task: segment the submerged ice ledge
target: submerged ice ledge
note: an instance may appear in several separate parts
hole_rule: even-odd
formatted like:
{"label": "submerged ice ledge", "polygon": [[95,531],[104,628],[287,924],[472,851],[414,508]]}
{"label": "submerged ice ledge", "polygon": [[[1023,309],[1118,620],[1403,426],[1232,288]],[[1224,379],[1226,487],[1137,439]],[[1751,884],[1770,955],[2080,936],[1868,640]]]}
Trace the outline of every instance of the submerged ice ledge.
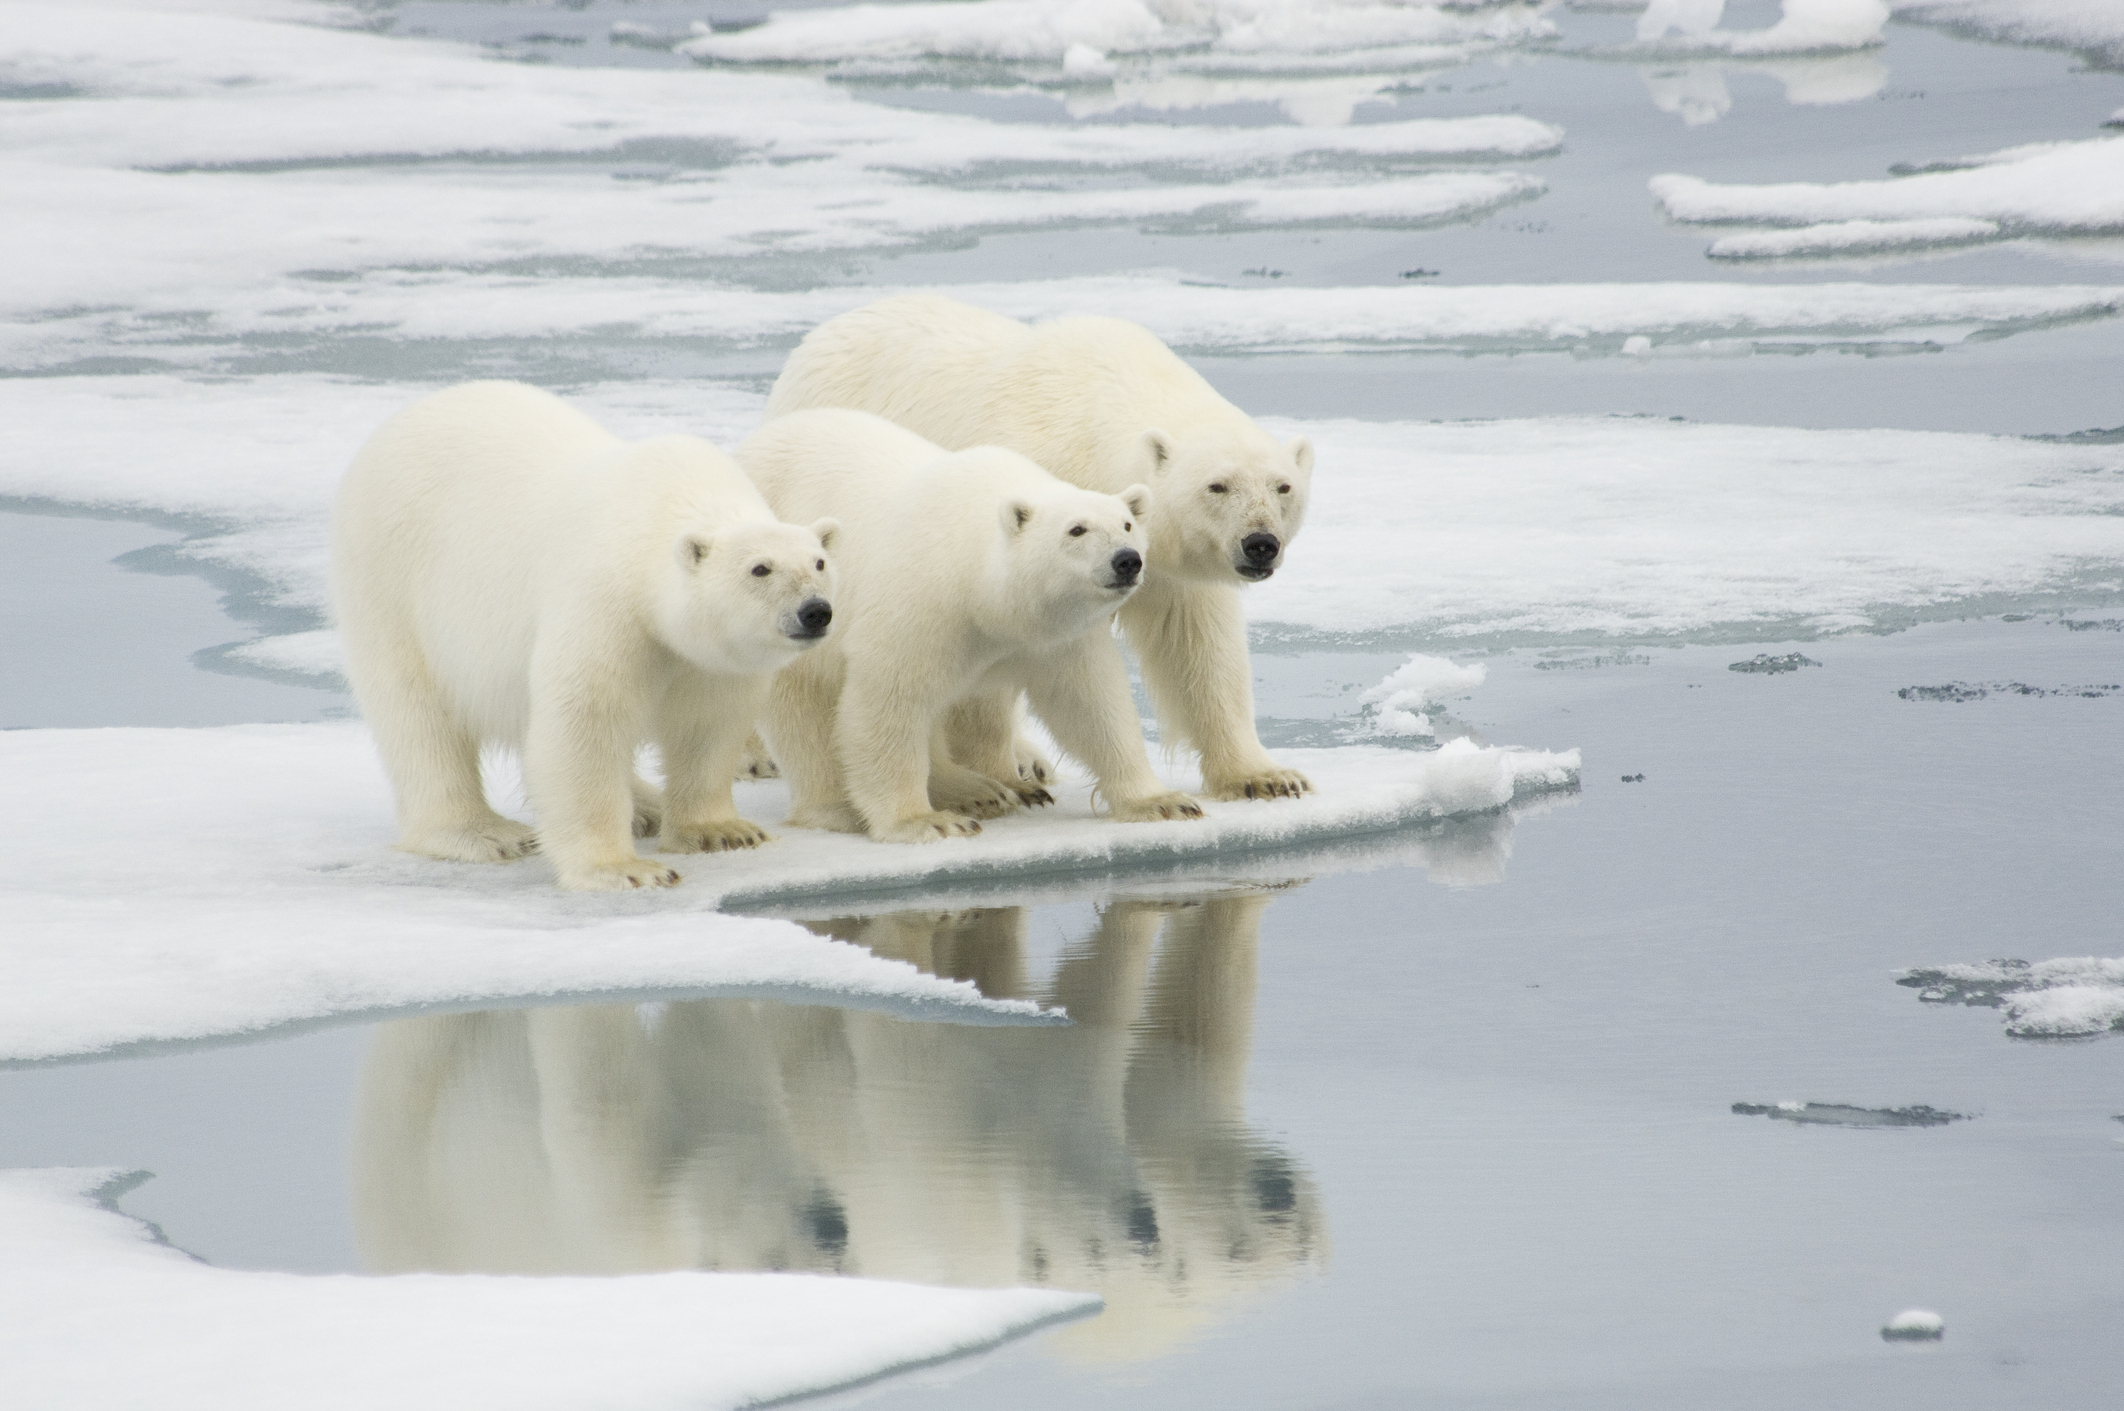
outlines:
{"label": "submerged ice ledge", "polygon": [[612,1277],[516,1277],[480,1275],[306,1276],[213,1268],[162,1242],[153,1229],[116,1211],[113,1201],[142,1177],[107,1169],[0,1170],[0,1355],[12,1403],[46,1409],[152,1405],[163,1411],[340,1411],[389,1405],[415,1411],[572,1411],[583,1406],[625,1406],[635,1411],[733,1411],[853,1385],[893,1371],[976,1352],[1044,1325],[1098,1311],[1098,1296],[1037,1289],[959,1289],[807,1274],[679,1272]]}
{"label": "submerged ice ledge", "polygon": [[[1087,785],[1064,788],[1057,807],[989,823],[981,837],[919,847],[792,829],[759,851],[671,859],[687,880],[670,893],[560,893],[542,859],[504,867],[446,864],[392,852],[391,800],[365,729],[339,724],[212,729],[29,730],[0,733],[0,889],[10,921],[0,939],[0,1062],[90,1054],[129,1044],[200,1040],[339,1016],[569,994],[663,991],[745,993],[975,1023],[1049,1022],[1051,1015],[772,920],[715,914],[721,906],[1067,874],[1152,872],[1372,834],[1432,819],[1499,809],[1516,799],[1575,786],[1579,757],[1452,745],[1428,755],[1369,749],[1288,752],[1287,759],[1312,774],[1319,792],[1295,803],[1207,803],[1205,821],[1124,825],[1093,817]],[[779,782],[740,786],[740,810],[774,828],[787,809]],[[496,799],[509,808],[509,771],[489,769]]]}

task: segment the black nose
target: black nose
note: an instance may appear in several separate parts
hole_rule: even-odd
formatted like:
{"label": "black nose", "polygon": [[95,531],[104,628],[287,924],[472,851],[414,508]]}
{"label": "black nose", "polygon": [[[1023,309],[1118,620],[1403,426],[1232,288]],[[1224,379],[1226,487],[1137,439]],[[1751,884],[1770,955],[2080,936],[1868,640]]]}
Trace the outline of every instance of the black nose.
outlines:
{"label": "black nose", "polygon": [[1122,548],[1115,552],[1109,562],[1118,582],[1131,582],[1141,573],[1142,561],[1140,554],[1132,548]]}
{"label": "black nose", "polygon": [[1245,537],[1241,542],[1242,551],[1250,564],[1257,567],[1265,566],[1273,562],[1280,549],[1280,542],[1275,535],[1265,532],[1256,532]]}
{"label": "black nose", "polygon": [[830,604],[822,598],[810,598],[800,605],[797,613],[798,621],[809,635],[818,635],[823,633],[832,620],[833,612]]}

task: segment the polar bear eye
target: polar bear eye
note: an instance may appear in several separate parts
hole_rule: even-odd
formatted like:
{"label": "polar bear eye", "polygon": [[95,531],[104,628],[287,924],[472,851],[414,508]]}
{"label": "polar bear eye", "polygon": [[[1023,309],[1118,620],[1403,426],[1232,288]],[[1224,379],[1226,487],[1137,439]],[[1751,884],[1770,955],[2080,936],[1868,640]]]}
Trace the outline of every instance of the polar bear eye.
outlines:
{"label": "polar bear eye", "polygon": [[821,558],[816,561],[815,568],[823,572],[826,566],[825,560]]}
{"label": "polar bear eye", "polygon": [[1288,483],[1283,483],[1278,486],[1278,494],[1287,494],[1291,492],[1291,485]]}
{"label": "polar bear eye", "polygon": [[1080,525],[1072,527],[1068,532],[1071,537],[1082,537],[1087,531],[1086,526]]}
{"label": "polar bear eye", "polygon": [[1124,532],[1132,532],[1133,528],[1132,522],[1124,522]]}
{"label": "polar bear eye", "polygon": [[752,575],[756,577],[763,577],[768,575],[771,571],[770,566],[764,563],[754,565],[751,571]]}
{"label": "polar bear eye", "polygon": [[1219,494],[1227,493],[1227,486],[1221,482],[1213,482],[1207,487],[1209,492]]}

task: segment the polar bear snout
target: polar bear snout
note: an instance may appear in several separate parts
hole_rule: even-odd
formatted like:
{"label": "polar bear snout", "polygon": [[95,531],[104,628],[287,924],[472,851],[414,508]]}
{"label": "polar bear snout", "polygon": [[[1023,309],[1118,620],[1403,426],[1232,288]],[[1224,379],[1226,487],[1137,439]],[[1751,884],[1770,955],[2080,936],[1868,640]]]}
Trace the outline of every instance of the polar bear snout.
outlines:
{"label": "polar bear snout", "polygon": [[833,618],[833,608],[826,599],[814,596],[802,601],[793,614],[794,626],[787,629],[786,635],[797,641],[817,641],[825,636]]}
{"label": "polar bear snout", "polygon": [[1256,581],[1268,579],[1275,570],[1282,545],[1277,536],[1267,532],[1254,532],[1242,539],[1239,547],[1244,561],[1235,565],[1235,570],[1243,577]]}
{"label": "polar bear snout", "polygon": [[1110,560],[1110,567],[1114,578],[1104,586],[1112,589],[1123,589],[1136,587],[1142,571],[1143,563],[1141,554],[1135,548],[1124,547],[1115,551]]}

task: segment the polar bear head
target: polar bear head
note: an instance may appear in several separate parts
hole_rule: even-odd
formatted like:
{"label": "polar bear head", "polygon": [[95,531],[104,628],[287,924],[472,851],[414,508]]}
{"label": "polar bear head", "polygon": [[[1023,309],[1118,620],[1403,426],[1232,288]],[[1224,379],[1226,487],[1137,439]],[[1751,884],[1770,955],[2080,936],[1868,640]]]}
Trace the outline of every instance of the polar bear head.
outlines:
{"label": "polar bear head", "polygon": [[840,526],[831,518],[803,527],[770,521],[749,520],[680,532],[672,548],[672,562],[655,615],[660,637],[675,653],[705,672],[746,675],[774,671],[826,637],[833,617],[832,601],[838,583],[829,551]]}
{"label": "polar bear head", "polygon": [[1005,544],[1004,598],[1025,631],[1034,636],[1075,636],[1120,607],[1143,581],[1149,542],[1150,490],[1139,483],[1114,496],[1081,489],[1043,475],[1051,484],[1019,489],[1005,498],[998,511]]}
{"label": "polar bear head", "polygon": [[1156,428],[1143,431],[1138,443],[1144,478],[1157,490],[1161,514],[1153,533],[1153,570],[1196,581],[1253,583],[1269,578],[1281,564],[1284,551],[1301,526],[1307,502],[1313,459],[1312,445],[1304,436],[1282,445],[1249,421],[1234,426],[1208,425],[1174,436]]}

